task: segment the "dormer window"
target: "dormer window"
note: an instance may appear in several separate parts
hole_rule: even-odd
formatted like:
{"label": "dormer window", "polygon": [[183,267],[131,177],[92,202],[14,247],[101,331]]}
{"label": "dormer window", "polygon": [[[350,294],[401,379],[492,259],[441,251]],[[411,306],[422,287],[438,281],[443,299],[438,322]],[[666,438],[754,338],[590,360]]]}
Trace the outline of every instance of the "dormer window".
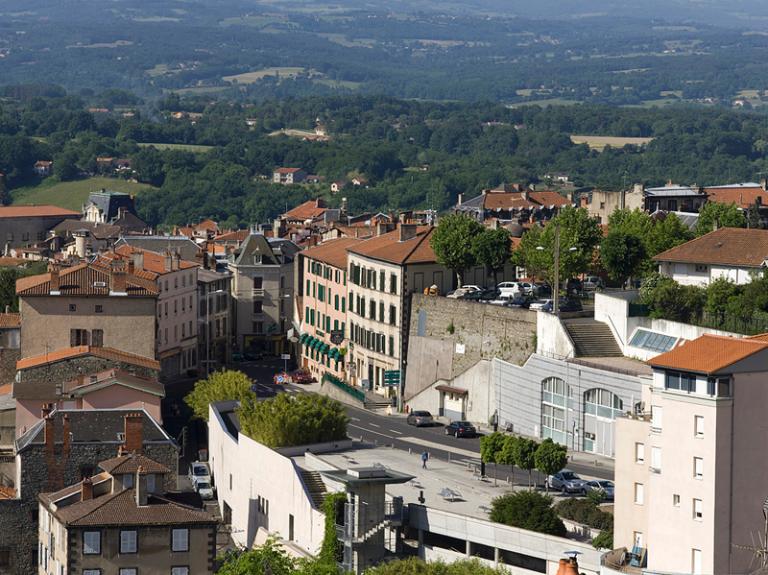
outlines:
{"label": "dormer window", "polygon": [[259,253],[255,253],[257,254],[253,254],[253,264],[256,265],[260,265],[262,262],[262,255]]}
{"label": "dormer window", "polygon": [[714,397],[731,397],[731,382],[730,377],[709,377],[707,381],[707,394]]}
{"label": "dormer window", "polygon": [[123,474],[121,480],[122,478],[122,484],[124,489],[129,489],[133,488],[134,484],[134,475],[132,474]]}

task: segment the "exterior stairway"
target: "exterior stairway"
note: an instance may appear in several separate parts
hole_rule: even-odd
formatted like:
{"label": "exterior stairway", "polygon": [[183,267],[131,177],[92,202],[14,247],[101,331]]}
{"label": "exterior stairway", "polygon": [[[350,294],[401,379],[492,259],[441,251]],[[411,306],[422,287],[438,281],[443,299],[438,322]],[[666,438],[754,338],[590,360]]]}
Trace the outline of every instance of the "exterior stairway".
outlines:
{"label": "exterior stairway", "polygon": [[393,404],[392,403],[391,399],[385,397],[380,395],[373,392],[366,391],[365,394],[364,404],[364,408],[369,410],[376,409],[385,409]]}
{"label": "exterior stairway", "polygon": [[623,357],[621,349],[617,343],[609,326],[605,323],[590,319],[581,319],[564,320],[563,324],[574,344],[576,357]]}
{"label": "exterior stairway", "polygon": [[307,470],[301,470],[301,477],[303,482],[307,488],[311,498],[313,506],[318,509],[322,509],[324,500],[327,492],[325,485],[319,472]]}

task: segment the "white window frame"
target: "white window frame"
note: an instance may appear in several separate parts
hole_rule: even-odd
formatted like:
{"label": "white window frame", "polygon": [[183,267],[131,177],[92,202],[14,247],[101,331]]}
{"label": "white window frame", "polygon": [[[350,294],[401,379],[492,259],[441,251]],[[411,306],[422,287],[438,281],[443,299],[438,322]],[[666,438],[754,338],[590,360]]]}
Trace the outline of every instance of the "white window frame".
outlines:
{"label": "white window frame", "polygon": [[651,430],[659,432],[662,431],[663,425],[663,409],[661,406],[651,405]]}
{"label": "white window frame", "polygon": [[693,475],[696,480],[703,480],[704,474],[704,467],[703,458],[699,457],[693,457]]}
{"label": "white window frame", "polygon": [[83,569],[82,574],[83,575],[101,575],[102,572],[100,568],[96,568],[94,569]]}
{"label": "white window frame", "polygon": [[701,575],[702,571],[702,554],[701,550],[693,548],[691,555],[691,573],[694,575]]}
{"label": "white window frame", "polygon": [[[101,531],[83,531],[83,555],[101,555]],[[93,541],[89,544],[88,541],[88,536],[93,536],[96,535],[96,543],[94,548]],[[88,551],[89,548],[92,551]]]}
{"label": "white window frame", "polygon": [[661,448],[656,446],[651,446],[651,469],[656,472],[660,473],[662,469],[662,453]]}
{"label": "white window frame", "polygon": [[635,442],[635,463],[643,465],[645,461],[645,444],[640,442]]}
{"label": "white window frame", "polygon": [[704,438],[704,416],[694,415],[694,438]]}
{"label": "white window frame", "polygon": [[673,494],[673,507],[680,507],[681,498],[679,494]]}
{"label": "white window frame", "polygon": [[[189,552],[189,537],[190,533],[188,528],[173,528],[171,531],[171,552]],[[180,538],[183,534],[183,548],[178,548],[182,546],[177,546],[177,534]]]}
{"label": "white window frame", "polygon": [[644,505],[644,484],[635,482],[634,487],[634,503],[637,505]]}
{"label": "white window frame", "polygon": [[128,568],[120,568],[119,571],[119,575],[138,575],[138,568],[134,567],[130,567]]}
{"label": "white window frame", "polygon": [[120,554],[134,554],[138,552],[138,534],[137,530],[121,530],[119,536],[120,550]]}
{"label": "white window frame", "polygon": [[187,566],[175,566],[171,568],[171,575],[189,575],[189,567]]}
{"label": "white window frame", "polygon": [[703,521],[703,500],[695,498],[692,501],[692,513],[694,521]]}

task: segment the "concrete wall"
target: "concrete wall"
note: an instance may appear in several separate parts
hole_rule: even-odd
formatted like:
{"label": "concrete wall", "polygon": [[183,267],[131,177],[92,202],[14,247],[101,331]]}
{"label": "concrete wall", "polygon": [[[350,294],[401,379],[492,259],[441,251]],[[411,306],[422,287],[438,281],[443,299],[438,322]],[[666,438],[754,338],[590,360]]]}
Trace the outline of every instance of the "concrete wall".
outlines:
{"label": "concrete wall", "polygon": [[236,438],[229,434],[219,413],[212,406],[209,410],[209,458],[217,493],[218,502],[223,515],[226,504],[231,510],[232,537],[236,544],[248,547],[252,545],[258,528],[262,527],[271,533],[278,533],[284,540],[289,538],[289,515],[294,517],[294,542],[309,553],[315,554],[319,551],[324,534],[324,514],[313,507],[309,495],[299,475],[299,470],[291,458],[283,455],[241,434]]}
{"label": "concrete wall", "polygon": [[538,311],[536,325],[536,353],[557,358],[571,358],[575,357],[575,347],[561,321],[559,317],[551,313]]}
{"label": "concrete wall", "polygon": [[498,358],[521,365],[534,350],[534,335],[536,331],[536,313],[528,310],[502,307],[455,299],[414,294],[412,297],[405,398],[409,400],[439,379],[449,380],[469,369],[482,359]]}

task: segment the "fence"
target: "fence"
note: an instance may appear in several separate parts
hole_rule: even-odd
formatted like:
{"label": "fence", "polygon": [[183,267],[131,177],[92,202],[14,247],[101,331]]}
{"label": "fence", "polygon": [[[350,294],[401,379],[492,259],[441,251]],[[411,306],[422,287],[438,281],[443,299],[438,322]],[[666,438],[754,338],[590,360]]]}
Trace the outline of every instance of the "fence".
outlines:
{"label": "fence", "polygon": [[361,389],[353,387],[339,379],[339,378],[329,373],[325,373],[322,377],[322,383],[328,383],[343,391],[359,401],[364,402],[365,400],[365,394]]}

